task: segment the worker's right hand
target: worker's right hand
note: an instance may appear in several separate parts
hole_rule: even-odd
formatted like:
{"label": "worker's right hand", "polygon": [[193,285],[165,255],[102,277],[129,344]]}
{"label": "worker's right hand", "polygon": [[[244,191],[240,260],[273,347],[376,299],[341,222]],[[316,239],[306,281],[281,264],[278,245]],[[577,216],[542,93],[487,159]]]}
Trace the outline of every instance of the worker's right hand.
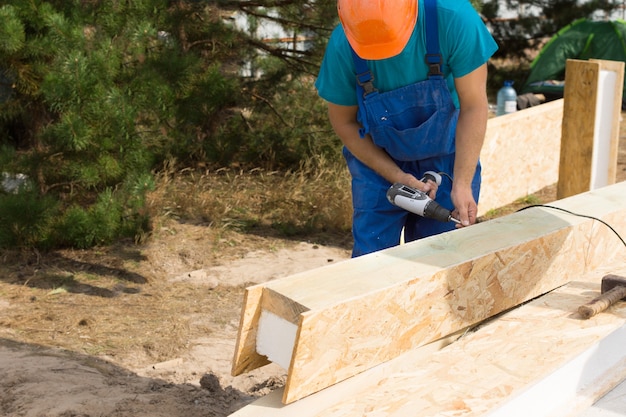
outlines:
{"label": "worker's right hand", "polygon": [[427,180],[425,183],[421,181],[411,174],[407,173],[403,173],[399,179],[394,182],[400,183],[419,190],[427,194],[431,199],[435,200],[438,187],[437,183],[431,180]]}

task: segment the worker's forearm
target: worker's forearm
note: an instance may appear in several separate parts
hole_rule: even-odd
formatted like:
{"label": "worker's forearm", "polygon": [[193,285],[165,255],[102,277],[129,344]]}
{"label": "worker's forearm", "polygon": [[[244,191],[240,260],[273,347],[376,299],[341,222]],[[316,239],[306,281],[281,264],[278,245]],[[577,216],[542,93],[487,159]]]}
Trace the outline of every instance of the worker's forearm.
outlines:
{"label": "worker's forearm", "polygon": [[459,119],[457,124],[456,143],[456,151],[454,171],[454,185],[461,187],[470,187],[473,179],[484,140],[488,115],[486,105],[485,108],[479,107],[475,109],[470,109],[460,112]]}
{"label": "worker's forearm", "polygon": [[471,188],[484,138],[487,116],[487,108],[485,104],[483,112],[481,106],[467,108],[461,112],[457,125],[456,148],[454,171],[454,179],[451,192],[451,197],[455,207],[455,214],[460,221],[459,227],[469,226],[477,221],[477,204]]}

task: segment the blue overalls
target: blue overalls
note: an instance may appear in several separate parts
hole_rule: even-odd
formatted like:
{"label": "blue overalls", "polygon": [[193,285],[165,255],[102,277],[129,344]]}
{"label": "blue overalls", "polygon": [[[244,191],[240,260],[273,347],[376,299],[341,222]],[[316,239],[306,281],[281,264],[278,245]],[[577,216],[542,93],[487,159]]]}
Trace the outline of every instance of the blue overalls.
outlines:
{"label": "blue overalls", "polygon": [[[426,80],[380,94],[374,86],[373,77],[365,61],[352,51],[357,76],[356,86],[359,103],[358,116],[361,138],[369,133],[375,144],[386,151],[401,169],[419,178],[427,171],[442,172],[453,176],[455,145],[455,134],[459,111],[455,106],[441,70],[442,60],[439,48],[436,0],[425,0],[426,41],[427,49],[425,61],[429,68],[429,74]],[[456,227],[453,222],[445,223],[415,215],[393,205],[386,199],[386,193],[391,184],[381,176],[358,160],[344,147],[343,154],[352,177],[354,257],[398,245],[403,228],[406,242],[452,230]],[[444,175],[435,200],[445,208],[454,208],[450,196],[452,185],[451,180]],[[472,184],[473,197],[478,201],[480,186],[480,165],[478,165]]]}

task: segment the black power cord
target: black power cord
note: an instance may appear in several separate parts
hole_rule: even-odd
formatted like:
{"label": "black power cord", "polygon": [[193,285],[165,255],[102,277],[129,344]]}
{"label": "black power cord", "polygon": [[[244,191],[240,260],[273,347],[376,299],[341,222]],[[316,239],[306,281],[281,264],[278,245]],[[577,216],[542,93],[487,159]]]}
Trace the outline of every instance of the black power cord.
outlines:
{"label": "black power cord", "polygon": [[519,212],[530,208],[537,207],[541,207],[558,210],[575,216],[595,220],[603,224],[611,230],[615,234],[626,248],[626,242],[614,228],[606,222],[596,217],[591,216],[573,212],[562,208],[549,205],[537,204],[535,205],[530,205],[526,207],[516,210]]}
{"label": "black power cord", "polygon": [[[626,248],[626,242],[614,228],[606,222],[596,217],[573,212],[569,210],[554,206],[542,204],[533,204],[535,205],[530,205],[517,210],[515,211],[519,212],[530,208],[537,207],[542,207],[561,211],[574,216],[595,220],[603,224],[611,230],[617,237]],[[445,176],[451,180],[449,181],[453,181],[452,176],[445,172],[442,171],[437,173],[440,175]]]}

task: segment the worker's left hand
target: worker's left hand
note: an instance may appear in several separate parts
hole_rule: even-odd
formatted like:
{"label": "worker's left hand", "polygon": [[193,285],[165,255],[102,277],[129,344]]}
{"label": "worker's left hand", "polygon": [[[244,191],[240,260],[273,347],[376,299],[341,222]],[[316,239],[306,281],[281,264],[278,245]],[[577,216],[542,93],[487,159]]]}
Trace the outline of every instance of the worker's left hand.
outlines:
{"label": "worker's left hand", "polygon": [[452,213],[453,217],[457,218],[461,222],[455,226],[458,228],[465,227],[476,223],[477,219],[477,205],[470,187],[453,187],[451,194],[452,201],[455,207],[454,211]]}

